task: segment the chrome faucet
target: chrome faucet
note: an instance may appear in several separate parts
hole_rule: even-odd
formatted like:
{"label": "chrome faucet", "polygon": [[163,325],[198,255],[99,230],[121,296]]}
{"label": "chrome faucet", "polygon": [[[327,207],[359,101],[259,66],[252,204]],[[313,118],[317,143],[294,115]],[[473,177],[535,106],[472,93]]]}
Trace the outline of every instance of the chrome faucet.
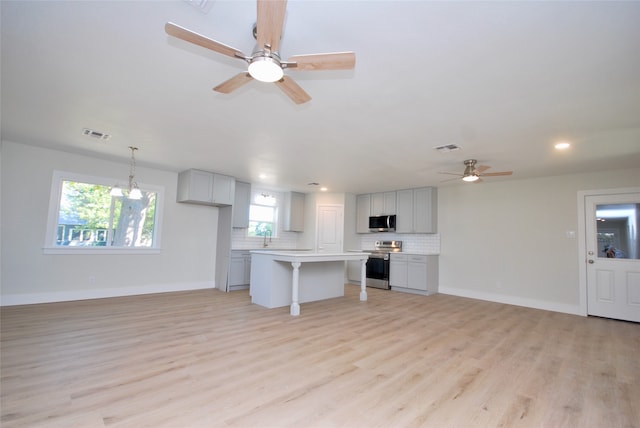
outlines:
{"label": "chrome faucet", "polygon": [[[272,233],[270,230],[266,230],[264,233],[264,238],[263,247],[268,247],[269,243],[273,242],[272,241]],[[267,243],[267,232],[269,236],[269,240]]]}

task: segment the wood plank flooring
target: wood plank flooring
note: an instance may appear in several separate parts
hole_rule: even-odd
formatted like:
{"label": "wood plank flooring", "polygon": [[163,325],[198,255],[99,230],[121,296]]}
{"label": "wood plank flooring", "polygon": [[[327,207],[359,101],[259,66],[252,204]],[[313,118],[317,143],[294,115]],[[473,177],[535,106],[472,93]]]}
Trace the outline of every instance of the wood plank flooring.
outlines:
{"label": "wood plank flooring", "polygon": [[369,301],[358,301],[358,287],[346,286],[346,297],[303,304],[300,317],[290,317],[287,308],[267,309],[251,304],[247,290],[228,293],[211,290],[1,308],[1,427],[536,427],[640,427],[640,324],[596,318],[588,318],[443,295],[425,297],[368,288]]}

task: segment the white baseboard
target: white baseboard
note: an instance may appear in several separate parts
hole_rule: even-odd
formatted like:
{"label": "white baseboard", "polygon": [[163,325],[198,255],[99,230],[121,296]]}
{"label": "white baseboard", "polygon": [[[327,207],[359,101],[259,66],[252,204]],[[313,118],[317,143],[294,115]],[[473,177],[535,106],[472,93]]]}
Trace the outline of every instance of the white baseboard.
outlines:
{"label": "white baseboard", "polygon": [[114,297],[183,291],[215,288],[215,282],[211,281],[204,281],[202,282],[176,283],[114,288],[64,291],[58,291],[43,293],[15,294],[11,295],[2,295],[0,299],[0,306],[10,306],[32,304],[83,300]]}
{"label": "white baseboard", "polygon": [[585,315],[578,304],[574,305],[550,302],[504,295],[498,294],[444,286],[440,286],[438,292],[442,294],[446,294],[451,295],[506,304],[544,310],[584,316]]}

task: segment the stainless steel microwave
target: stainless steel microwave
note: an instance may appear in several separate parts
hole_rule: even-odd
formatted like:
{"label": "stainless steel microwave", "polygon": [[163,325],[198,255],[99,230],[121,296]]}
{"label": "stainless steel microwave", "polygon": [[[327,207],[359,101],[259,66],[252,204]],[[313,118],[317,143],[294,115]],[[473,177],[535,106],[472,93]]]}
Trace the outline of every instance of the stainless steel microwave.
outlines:
{"label": "stainless steel microwave", "polygon": [[375,232],[384,232],[395,231],[396,227],[396,215],[385,215],[381,216],[373,216],[369,217],[369,227],[370,231]]}

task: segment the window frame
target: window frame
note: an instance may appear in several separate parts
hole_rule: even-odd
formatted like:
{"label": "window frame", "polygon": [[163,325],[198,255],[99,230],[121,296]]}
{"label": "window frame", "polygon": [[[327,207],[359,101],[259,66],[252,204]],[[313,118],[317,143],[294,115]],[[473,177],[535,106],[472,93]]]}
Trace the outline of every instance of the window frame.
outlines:
{"label": "window frame", "polygon": [[[251,206],[264,207],[273,209],[274,213],[272,232],[272,236],[266,236],[269,238],[278,238],[280,225],[279,227],[280,208],[280,200],[279,196],[277,192],[269,191],[262,189],[255,189],[252,191],[249,209],[251,210]],[[264,193],[269,193],[274,199],[274,204],[272,205],[255,203],[256,197]],[[249,234],[251,229],[250,225],[252,220],[249,213],[249,226],[247,229],[247,238],[252,239],[258,239],[262,240],[266,237],[263,235],[259,235],[255,236]]]}
{"label": "window frame", "polygon": [[137,183],[141,190],[150,191],[156,193],[156,202],[153,233],[153,246],[149,247],[74,246],[60,246],[55,244],[57,236],[59,215],[63,181],[70,181],[94,184],[112,187],[121,180],[84,174],[54,170],[52,178],[45,241],[43,248],[44,254],[160,254],[161,250],[161,233],[162,215],[164,203],[164,187],[141,183]]}

